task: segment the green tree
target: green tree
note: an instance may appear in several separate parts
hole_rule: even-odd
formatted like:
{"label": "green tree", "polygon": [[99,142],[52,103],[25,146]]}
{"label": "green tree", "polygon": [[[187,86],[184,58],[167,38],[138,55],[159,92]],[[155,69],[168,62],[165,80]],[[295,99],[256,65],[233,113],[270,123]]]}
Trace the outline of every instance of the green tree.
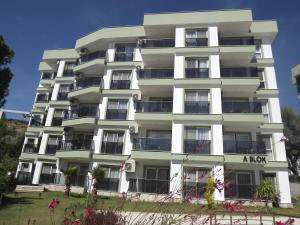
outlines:
{"label": "green tree", "polygon": [[209,177],[207,181],[207,182],[204,194],[204,198],[206,199],[208,205],[208,209],[209,207],[210,209],[214,207],[216,203],[214,198],[215,184],[214,179],[211,177]]}
{"label": "green tree", "polygon": [[70,196],[71,188],[72,179],[74,179],[78,173],[79,171],[77,167],[73,166],[68,168],[64,171],[63,171],[65,179],[65,194],[66,196]]}
{"label": "green tree", "polygon": [[14,58],[14,51],[7,45],[5,40],[3,36],[1,34],[0,37],[0,109],[5,103],[5,97],[8,95],[9,91],[9,84],[13,76],[13,75],[9,67],[7,66],[11,63],[13,56]]}
{"label": "green tree", "polygon": [[277,198],[277,194],[273,181],[270,179],[266,179],[257,187],[255,195],[257,199],[265,201],[266,207],[267,207],[269,202],[275,202]]}
{"label": "green tree", "polygon": [[104,178],[105,174],[105,169],[103,168],[99,165],[96,166],[98,167],[95,167],[92,171],[93,184],[91,185],[93,185],[92,189],[93,201],[96,202],[97,200],[97,184],[100,183],[103,178]]}
{"label": "green tree", "polygon": [[282,111],[282,118],[284,125],[284,133],[287,138],[288,136],[288,140],[286,142],[286,153],[288,161],[288,167],[292,172],[295,176],[299,176],[298,171],[298,164],[300,160],[300,117],[299,113],[295,112],[292,108],[288,107],[283,107],[281,111]]}

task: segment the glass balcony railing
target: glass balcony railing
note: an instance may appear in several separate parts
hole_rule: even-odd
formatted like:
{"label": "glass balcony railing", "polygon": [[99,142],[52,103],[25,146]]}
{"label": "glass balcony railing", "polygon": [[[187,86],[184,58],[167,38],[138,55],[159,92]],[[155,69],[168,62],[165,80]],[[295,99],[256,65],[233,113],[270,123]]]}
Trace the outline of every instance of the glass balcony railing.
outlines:
{"label": "glass balcony railing", "polygon": [[53,117],[52,120],[51,126],[57,126],[57,127],[62,125],[62,122],[63,118],[61,117]]}
{"label": "glass balcony railing", "polygon": [[63,71],[63,72],[62,76],[65,77],[70,77],[74,76],[74,74],[73,70],[67,70]]}
{"label": "glass balcony railing", "polygon": [[175,47],[175,39],[142,39],[140,47],[143,48],[162,48]]}
{"label": "glass balcony railing", "polygon": [[111,83],[111,89],[130,89],[130,87],[131,81],[129,80],[112,80]]}
{"label": "glass balcony railing", "polygon": [[208,39],[206,38],[186,38],[185,41],[185,46],[188,47],[195,47],[208,46]]}
{"label": "glass balcony railing", "polygon": [[148,138],[134,138],[133,141],[133,149],[137,150],[156,151],[166,151],[170,152],[171,150],[171,140],[169,137],[168,139],[164,138],[152,138],[146,137]]}
{"label": "glass balcony railing", "polygon": [[123,150],[123,142],[102,142],[101,151],[101,153],[106,154],[122,154]]}
{"label": "glass balcony railing", "polygon": [[119,179],[117,178],[104,178],[100,181],[102,182],[97,183],[97,189],[100,190],[109,191],[118,192],[119,184]]}
{"label": "glass balcony railing", "polygon": [[209,68],[186,68],[185,71],[185,77],[188,78],[208,78],[209,76]]}
{"label": "glass balcony railing", "polygon": [[44,125],[43,121],[42,121],[39,119],[32,118],[30,121],[29,126],[32,127],[43,127]]}
{"label": "glass balcony railing", "polygon": [[82,79],[77,79],[74,83],[70,85],[70,91],[75,91],[91,87],[101,87],[102,82],[102,78],[100,77],[92,77],[88,78]]}
{"label": "glass balcony railing", "polygon": [[54,155],[56,154],[56,152],[60,147],[60,145],[58,144],[47,144],[45,154]]}
{"label": "glass balcony railing", "polygon": [[184,106],[184,112],[186,113],[203,114],[208,114],[210,110],[209,109],[210,103],[207,101],[185,101]]}
{"label": "glass balcony railing", "polygon": [[136,112],[172,112],[173,108],[173,102],[171,101],[137,101],[136,104]]}
{"label": "glass balcony railing", "polygon": [[210,140],[197,140],[187,139],[185,140],[184,141],[184,153],[189,154],[210,154],[210,148],[211,144]]}
{"label": "glass balcony railing", "polygon": [[137,74],[138,74],[138,79],[159,79],[170,78],[174,78],[174,69],[142,69],[140,70],[139,70]]}
{"label": "glass balcony railing", "polygon": [[169,186],[170,180],[149,179],[143,179],[145,178],[140,179],[130,178],[129,181],[129,191],[132,192],[150,193],[161,194],[168,194],[169,192]]}
{"label": "glass balcony railing", "polygon": [[98,106],[94,105],[90,105],[92,106],[80,106],[79,108],[75,108],[70,110],[65,113],[64,118],[66,120],[82,118],[87,117],[95,117],[96,119],[98,112]]}
{"label": "glass balcony railing", "polygon": [[81,56],[80,58],[80,62],[79,64],[85,63],[89,61],[91,61],[95,59],[99,59],[107,57],[106,56],[106,51],[97,51],[95,52],[94,52],[87,54]]}
{"label": "glass balcony railing", "polygon": [[223,143],[224,154],[266,154],[266,147],[265,142],[251,141],[244,141],[228,140],[224,140]]}
{"label": "glass balcony railing", "polygon": [[55,77],[52,75],[56,75],[52,73],[43,73],[41,79],[46,80],[52,79]]}
{"label": "glass balcony railing", "polygon": [[85,187],[86,186],[88,182],[88,178],[87,174],[80,174],[78,175],[77,175],[71,179],[71,183],[73,187],[74,186]]}
{"label": "glass balcony railing", "polygon": [[258,77],[258,72],[257,68],[221,68],[221,77],[239,78],[248,77]]}
{"label": "glass balcony railing", "polygon": [[37,98],[36,99],[37,104],[38,103],[42,103],[47,102],[50,100],[51,96],[50,94],[49,96],[45,94],[38,94]]}
{"label": "glass balcony railing", "polygon": [[39,184],[55,184],[56,179],[57,175],[56,173],[46,174],[41,173],[40,176],[39,180]]}
{"label": "glass balcony railing", "polygon": [[238,101],[234,101],[224,100],[222,103],[222,107],[223,113],[262,113],[262,103],[260,102],[254,102]]}
{"label": "glass balcony railing", "polygon": [[134,53],[132,52],[116,52],[115,55],[114,61],[133,61]]}
{"label": "glass balcony railing", "polygon": [[254,45],[254,38],[252,37],[219,37],[219,44],[220,46],[225,45]]}
{"label": "glass balcony railing", "polygon": [[78,139],[73,139],[75,140],[68,140],[62,141],[61,145],[60,150],[68,151],[72,151],[83,150],[89,151],[93,150],[94,146],[94,141],[91,139],[82,140]]}
{"label": "glass balcony railing", "polygon": [[66,92],[59,92],[57,96],[57,101],[67,101],[68,99],[68,93]]}
{"label": "glass balcony railing", "polygon": [[126,120],[127,116],[127,109],[107,109],[106,115],[106,119],[113,120]]}
{"label": "glass balcony railing", "polygon": [[39,146],[36,145],[32,143],[28,143],[24,145],[24,147],[23,152],[26,153],[38,153],[39,149]]}

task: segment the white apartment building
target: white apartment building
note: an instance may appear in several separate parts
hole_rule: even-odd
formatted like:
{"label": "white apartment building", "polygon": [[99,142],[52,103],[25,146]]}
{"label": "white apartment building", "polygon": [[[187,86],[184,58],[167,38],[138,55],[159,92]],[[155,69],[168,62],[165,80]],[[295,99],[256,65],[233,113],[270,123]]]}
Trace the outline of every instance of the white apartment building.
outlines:
{"label": "white apartment building", "polygon": [[226,183],[225,188],[215,192],[215,200],[220,201],[227,199],[252,199],[257,185],[264,179],[271,178],[280,194],[280,204],[284,207],[291,206],[291,200],[285,149],[285,145],[282,141],[283,131],[271,44],[278,31],[276,20],[260,21],[253,20],[251,9],[225,10],[145,14],[143,25],[139,26],[113,27],[103,28],[77,39],[74,49],[55,49],[45,50],[39,66],[41,76],[19,164],[17,177],[20,183],[38,184],[43,185],[51,184],[60,185],[64,184],[63,170],[73,165],[79,167],[79,174],[73,182],[74,186],[86,187],[88,183],[87,172],[100,163],[106,170],[106,177],[99,185],[99,190],[120,193],[130,193],[139,192],[143,196],[170,195],[174,198],[203,198],[204,187],[209,176]]}

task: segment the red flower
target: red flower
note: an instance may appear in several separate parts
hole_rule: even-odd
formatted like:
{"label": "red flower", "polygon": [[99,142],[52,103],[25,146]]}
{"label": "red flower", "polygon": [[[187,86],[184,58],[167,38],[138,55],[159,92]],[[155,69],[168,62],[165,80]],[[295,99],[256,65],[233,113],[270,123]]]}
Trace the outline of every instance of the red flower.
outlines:
{"label": "red flower", "polygon": [[81,223],[79,219],[77,219],[73,221],[72,224],[73,225],[80,225]]}
{"label": "red flower", "polygon": [[285,223],[281,221],[276,221],[276,225],[285,225]]}
{"label": "red flower", "polygon": [[50,209],[55,209],[60,202],[59,199],[55,198],[54,198],[49,202],[48,207]]}
{"label": "red flower", "polygon": [[91,208],[85,208],[84,213],[85,211],[85,214],[93,219],[95,219],[96,215],[96,212]]}
{"label": "red flower", "polygon": [[236,205],[232,202],[226,202],[225,205],[225,207],[228,211],[233,212],[236,210]]}

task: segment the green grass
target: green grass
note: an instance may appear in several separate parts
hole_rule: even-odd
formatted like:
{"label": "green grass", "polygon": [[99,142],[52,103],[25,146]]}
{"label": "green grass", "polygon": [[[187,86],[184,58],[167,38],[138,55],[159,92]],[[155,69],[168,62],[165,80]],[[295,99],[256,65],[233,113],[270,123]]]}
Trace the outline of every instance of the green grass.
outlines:
{"label": "green grass", "polygon": [[[60,203],[55,211],[56,225],[60,224],[63,219],[65,208],[76,208],[80,213],[86,204],[86,197],[78,195],[73,195],[69,198],[64,196],[64,193],[58,192],[46,192],[42,194],[42,199],[38,199],[38,193],[23,193],[16,196],[13,194],[8,194],[4,200],[4,205],[0,207],[0,225],[27,225],[29,218],[31,221],[36,220],[36,225],[51,225],[49,214],[48,204],[52,198],[59,198]],[[175,213],[192,213],[207,214],[208,210],[204,207],[196,204],[184,203],[164,203],[142,202],[132,202],[118,198],[103,197],[98,202],[98,208],[105,208],[118,209],[126,211],[156,212]],[[298,204],[292,209],[273,208],[268,210],[263,208],[253,207],[248,208],[248,212],[255,212],[259,211],[265,214],[272,214],[296,217],[300,217],[300,205]],[[217,210],[222,213],[223,208],[219,207]]]}

